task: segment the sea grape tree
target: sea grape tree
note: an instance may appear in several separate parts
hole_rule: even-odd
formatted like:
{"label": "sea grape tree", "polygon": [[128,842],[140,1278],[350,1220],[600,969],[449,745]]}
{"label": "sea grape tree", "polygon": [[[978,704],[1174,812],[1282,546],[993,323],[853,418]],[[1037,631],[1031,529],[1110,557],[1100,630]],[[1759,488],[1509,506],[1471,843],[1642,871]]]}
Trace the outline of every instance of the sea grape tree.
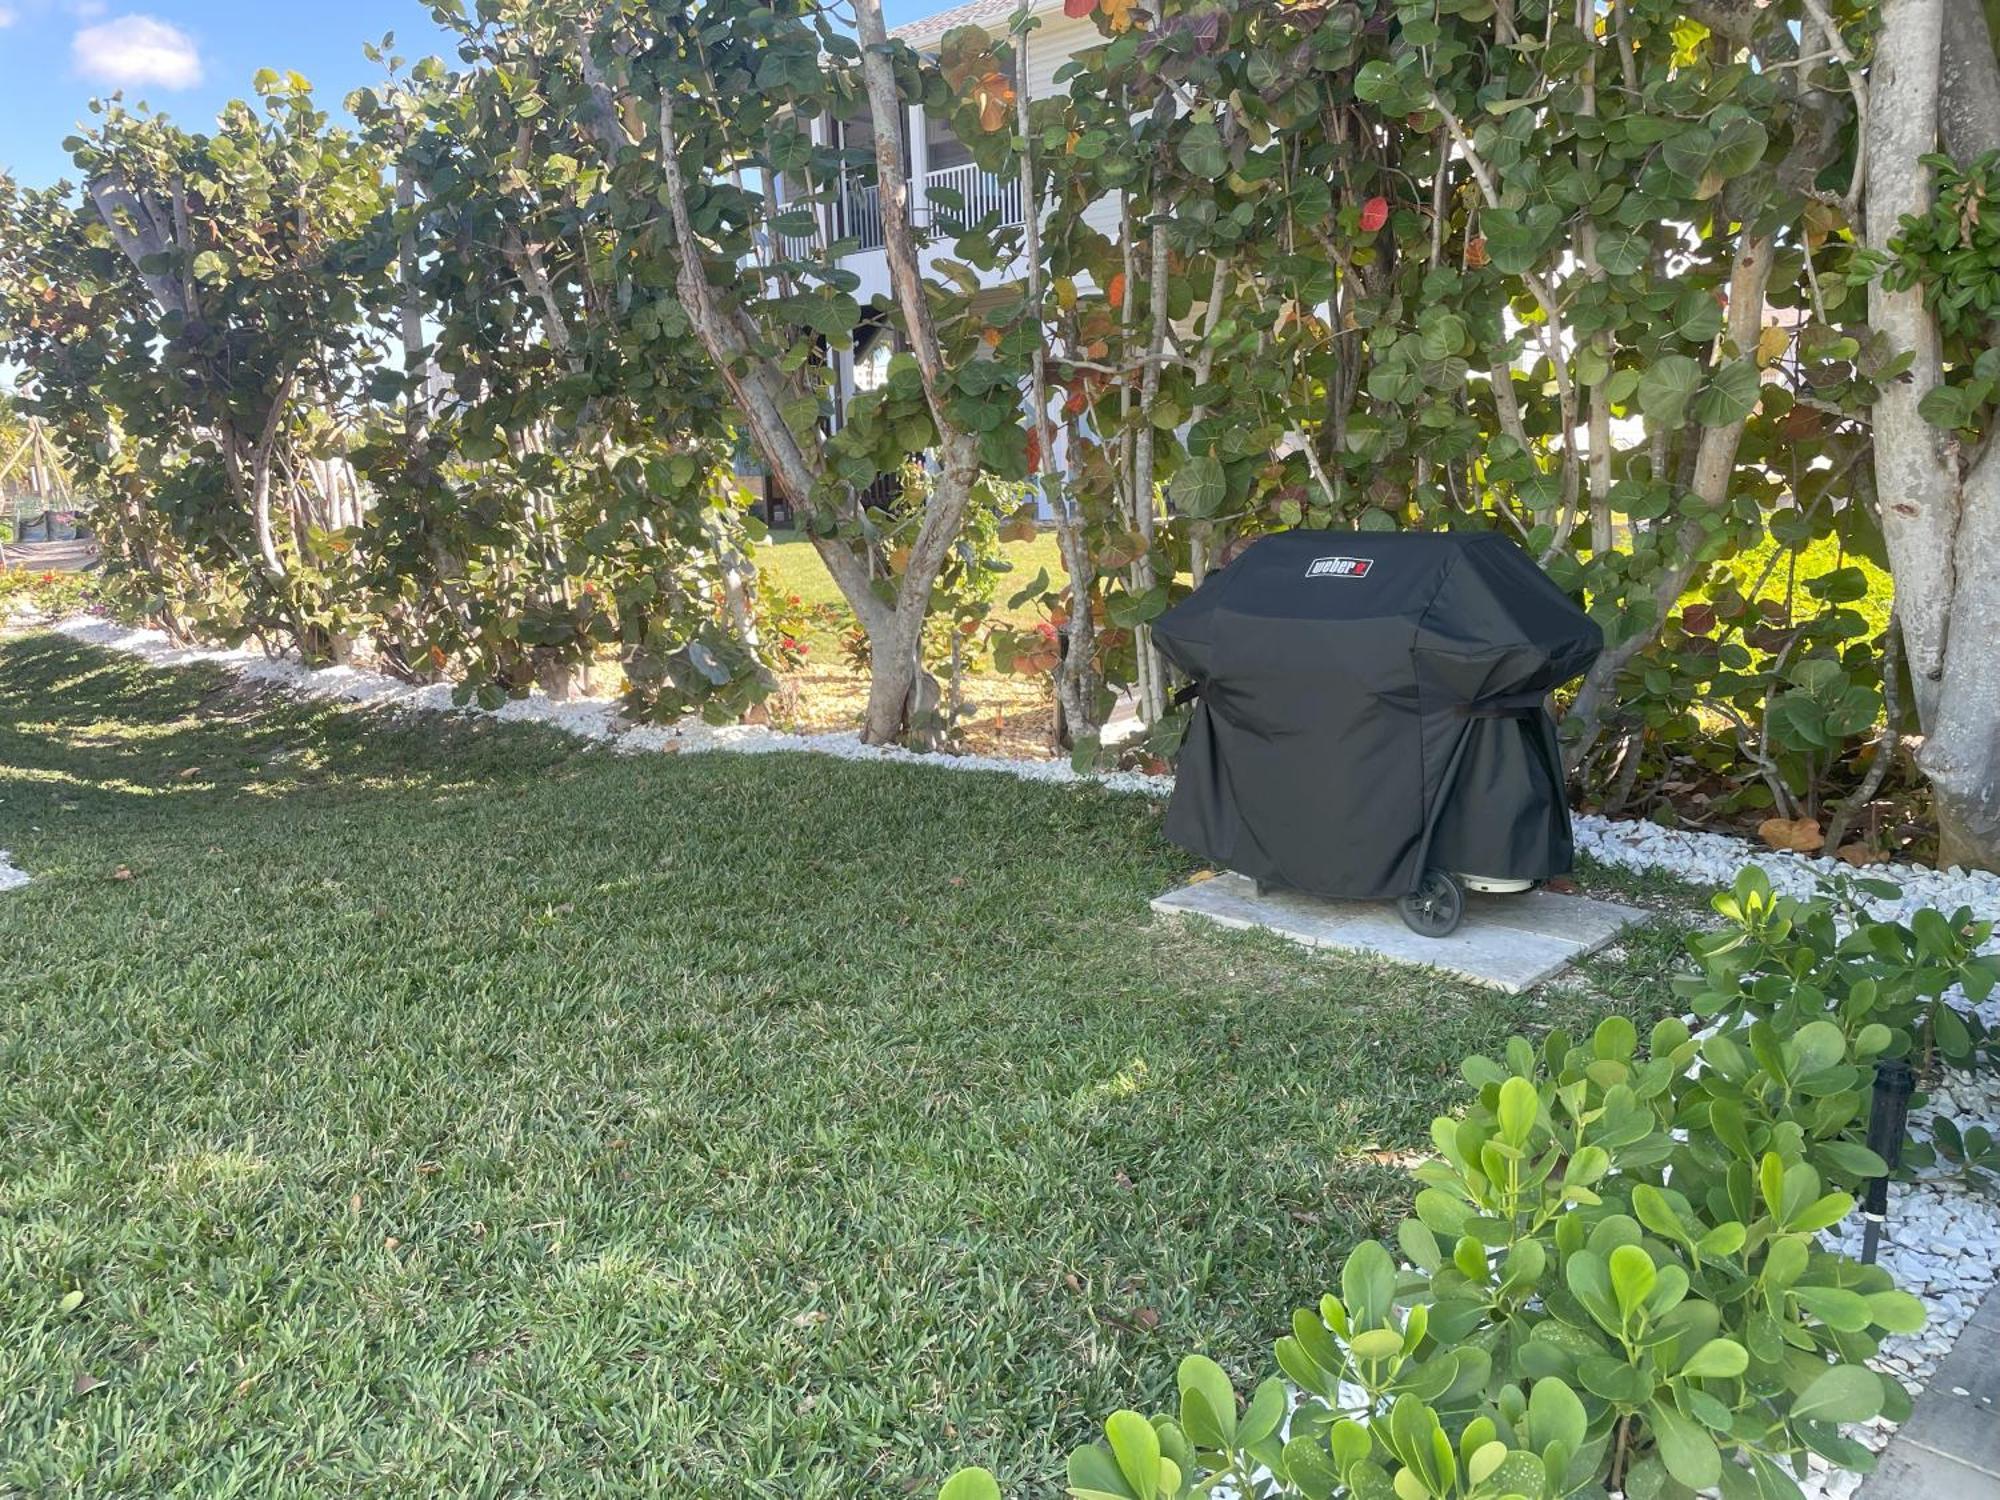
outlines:
{"label": "sea grape tree", "polygon": [[177,621],[218,635],[275,634],[315,659],[342,655],[357,613],[340,533],[354,520],[355,489],[339,477],[338,460],[364,374],[381,356],[362,312],[362,289],[375,271],[362,229],[384,206],[381,166],[366,140],[330,124],[303,77],[264,72],[256,80],[257,102],[228,105],[212,133],[195,133],[111,101],[97,126],[68,143],[84,179],[81,203],[65,189],[8,194],[3,286],[12,349],[33,370],[36,407],[52,417],[113,499],[104,517],[142,595],[182,572]]}

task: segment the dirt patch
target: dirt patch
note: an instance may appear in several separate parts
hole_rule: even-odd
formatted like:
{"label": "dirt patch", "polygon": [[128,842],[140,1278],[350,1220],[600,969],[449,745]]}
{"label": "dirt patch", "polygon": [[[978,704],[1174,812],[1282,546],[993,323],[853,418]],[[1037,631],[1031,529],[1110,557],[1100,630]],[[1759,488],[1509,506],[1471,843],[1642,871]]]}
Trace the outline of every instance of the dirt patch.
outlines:
{"label": "dirt patch", "polygon": [[[1015,757],[1045,757],[1051,753],[1054,722],[1053,697],[1046,679],[980,674],[967,677],[964,691],[970,713],[961,721],[963,748],[974,753]],[[768,705],[768,721],[772,728],[793,732],[823,732],[858,728],[865,708],[868,687],[866,675],[857,669],[814,665],[783,676],[780,691]]]}

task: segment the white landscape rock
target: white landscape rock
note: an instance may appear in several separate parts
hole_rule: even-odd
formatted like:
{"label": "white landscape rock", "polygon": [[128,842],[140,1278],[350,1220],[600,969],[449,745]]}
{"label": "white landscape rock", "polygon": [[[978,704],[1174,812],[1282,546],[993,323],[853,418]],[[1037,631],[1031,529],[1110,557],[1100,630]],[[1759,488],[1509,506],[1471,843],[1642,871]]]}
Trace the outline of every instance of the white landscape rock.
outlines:
{"label": "white landscape rock", "polygon": [[[1061,761],[962,755],[927,755],[896,746],[867,746],[855,732],[796,734],[750,725],[712,726],[691,715],[672,725],[632,725],[621,719],[616,698],[581,698],[557,703],[538,690],[489,712],[498,721],[539,723],[590,741],[610,742],[628,754],[655,751],[687,754],[721,750],[747,754],[789,752],[819,753],[843,759],[919,764],[952,770],[998,772],[1029,780],[1058,783],[1093,782],[1117,791],[1164,795],[1172,789],[1172,777],[1126,772],[1082,773]],[[398,710],[482,713],[475,705],[454,705],[449,684],[413,685],[386,675],[349,667],[307,668],[295,660],[245,648],[215,649],[178,646],[160,631],[127,627],[82,615],[60,622],[54,630],[74,640],[133,655],[159,666],[217,664],[244,678],[317,698]]]}
{"label": "white landscape rock", "polygon": [[[1879,1363],[1916,1393],[1933,1373],[2000,1274],[2000,1207],[1942,1169],[1930,1169],[1913,1182],[1893,1185],[1879,1262],[1929,1308],[1930,1321],[1919,1334],[1886,1340]],[[537,693],[494,711],[498,720],[540,723],[630,753],[816,753],[852,761],[885,761],[964,771],[998,772],[1041,783],[1094,783],[1114,791],[1160,797],[1171,791],[1172,777],[1128,772],[1081,773],[1062,761],[918,754],[898,747],[865,745],[855,733],[789,734],[758,726],[710,726],[692,717],[667,726],[628,725],[610,698],[556,703]],[[1574,819],[1577,850],[1603,864],[1710,885],[1726,885],[1748,864],[1763,868],[1779,892],[1810,897],[1822,877],[1857,873],[1835,860],[1769,851],[1733,837],[1581,815]],[[254,651],[183,648],[160,633],[78,616],[54,627],[72,639],[132,654],[162,666],[214,662],[248,679],[324,699],[409,711],[480,712],[452,704],[449,685],[414,686],[380,674],[345,667],[316,670]],[[1900,886],[1898,896],[1866,898],[1877,917],[1905,920],[1919,908],[1971,906],[1980,918],[2000,920],[2000,875],[1900,864],[1873,867],[1862,873]],[[2000,1131],[2000,1087],[1991,1076],[1954,1073],[1911,1119],[1916,1135],[1927,1135],[1930,1118],[1945,1112],[1962,1128],[1981,1123]],[[1805,1492],[1815,1500],[1846,1500],[1862,1482],[1856,1475],[1831,1472],[1817,1459]],[[1864,1227],[1857,1214],[1827,1235],[1834,1247],[1859,1255]],[[1880,1421],[1853,1428],[1854,1436],[1879,1451],[1892,1430]],[[0,853],[0,891],[27,881]],[[2000,995],[1977,1008],[1989,1024],[2000,1024]]]}
{"label": "white landscape rock", "polygon": [[30,878],[28,874],[11,863],[11,857],[6,850],[0,848],[0,894],[28,885]]}

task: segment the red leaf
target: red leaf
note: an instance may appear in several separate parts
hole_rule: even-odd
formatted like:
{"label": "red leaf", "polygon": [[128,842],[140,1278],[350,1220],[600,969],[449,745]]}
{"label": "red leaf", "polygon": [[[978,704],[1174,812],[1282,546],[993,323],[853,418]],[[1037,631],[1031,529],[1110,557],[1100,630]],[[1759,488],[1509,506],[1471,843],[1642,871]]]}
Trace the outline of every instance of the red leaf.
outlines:
{"label": "red leaf", "polygon": [[1385,197],[1377,195],[1365,201],[1360,211],[1359,226],[1363,232],[1372,233],[1380,230],[1386,223],[1388,216],[1388,205]]}
{"label": "red leaf", "polygon": [[1091,14],[1095,8],[1096,0],[1064,0],[1064,14],[1071,19],[1080,19]]}

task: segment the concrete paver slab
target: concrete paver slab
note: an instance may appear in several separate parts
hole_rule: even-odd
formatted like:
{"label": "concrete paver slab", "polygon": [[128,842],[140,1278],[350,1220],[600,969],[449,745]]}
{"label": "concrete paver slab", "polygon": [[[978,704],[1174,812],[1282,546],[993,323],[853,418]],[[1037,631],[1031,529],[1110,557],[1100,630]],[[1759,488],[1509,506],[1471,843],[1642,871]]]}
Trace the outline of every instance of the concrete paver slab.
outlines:
{"label": "concrete paver slab", "polygon": [[1199,917],[1229,928],[1265,930],[1295,942],[1427,966],[1510,993],[1519,993],[1555,975],[1579,958],[1609,943],[1623,930],[1646,919],[1645,911],[1613,903],[1544,891],[1514,895],[1470,895],[1463,925],[1446,939],[1420,937],[1403,924],[1392,902],[1337,901],[1283,890],[1258,895],[1253,881],[1237,874],[1225,874],[1180,888],[1154,900],[1153,909],[1164,914]]}
{"label": "concrete paver slab", "polygon": [[2000,1500],[2000,1291],[1989,1292],[1971,1321],[1962,1329],[1952,1350],[1926,1384],[1909,1420],[1897,1429],[1877,1468],[1860,1490],[1860,1500]]}

